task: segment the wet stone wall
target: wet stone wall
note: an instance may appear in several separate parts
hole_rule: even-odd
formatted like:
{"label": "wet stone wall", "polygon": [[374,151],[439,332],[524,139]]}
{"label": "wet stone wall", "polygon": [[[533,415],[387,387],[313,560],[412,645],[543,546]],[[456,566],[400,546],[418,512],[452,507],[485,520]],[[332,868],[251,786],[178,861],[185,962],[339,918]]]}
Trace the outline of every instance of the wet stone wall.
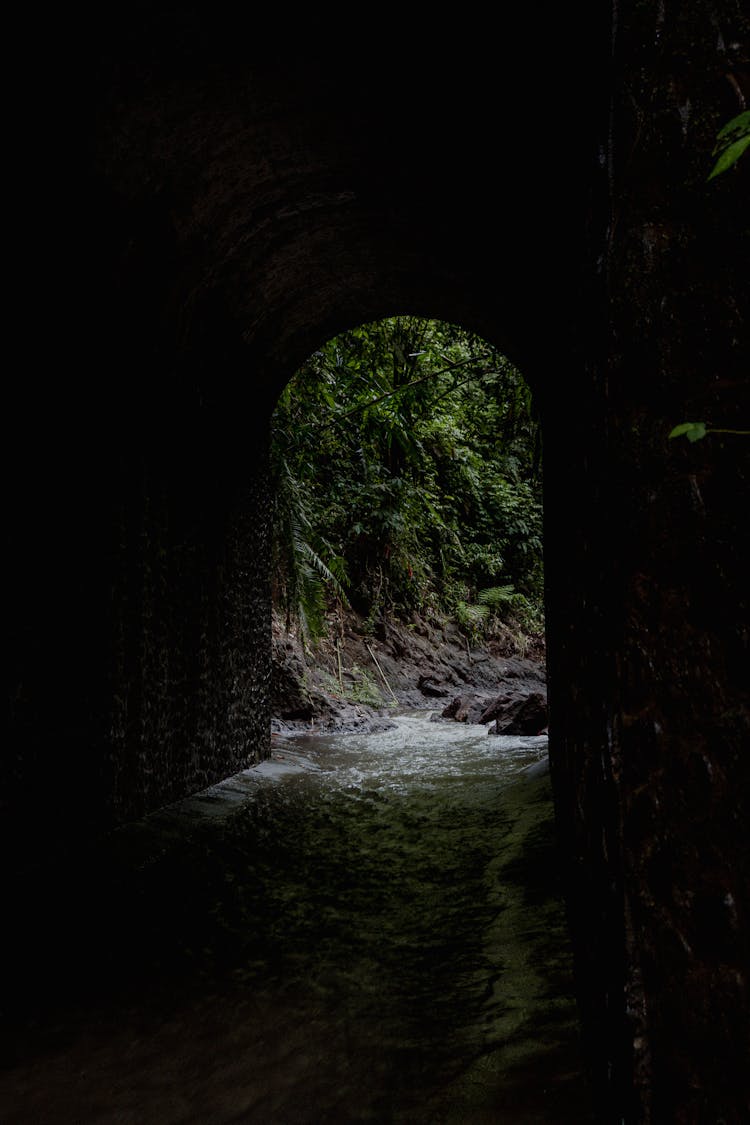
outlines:
{"label": "wet stone wall", "polygon": [[117,574],[112,623],[114,639],[111,670],[111,705],[107,767],[114,820],[127,819],[185,793],[198,790],[258,760],[269,734],[267,650],[270,644],[266,535],[267,476],[261,463],[250,476],[246,463],[244,479],[226,483],[226,495],[213,495],[209,486],[179,530],[169,501],[146,481],[144,490],[121,510],[119,528],[121,566]]}
{"label": "wet stone wall", "polygon": [[2,764],[3,828],[14,856],[44,852],[48,842],[85,838],[209,784],[257,761],[267,748],[270,609],[267,567],[268,490],[264,434],[196,413],[189,425],[176,407],[171,419],[167,411],[151,432],[126,417],[101,440],[90,439],[84,455],[60,454],[58,473],[49,475],[18,516],[19,531],[8,554],[15,597],[9,615],[9,636],[19,665],[9,706],[10,736]]}
{"label": "wet stone wall", "polygon": [[[587,371],[587,405],[574,395],[567,427],[561,402],[545,440],[545,466],[577,443],[586,455],[565,480],[546,472],[548,516],[566,511],[565,538],[551,525],[548,539],[551,741],[558,819],[568,869],[570,913],[579,962],[579,990],[603,1122],[742,1122],[748,1120],[748,948],[743,914],[748,897],[747,828],[748,819],[747,568],[747,500],[750,463],[747,439],[747,205],[750,165],[742,161],[729,173],[709,181],[715,132],[748,103],[747,20],[735,5],[675,5],[619,4],[614,39],[611,130],[604,164],[609,199],[598,262],[603,332],[589,342],[603,357]],[[705,419],[711,431],[703,441],[669,440],[676,423]],[[570,495],[588,497],[585,505],[565,504]]]}

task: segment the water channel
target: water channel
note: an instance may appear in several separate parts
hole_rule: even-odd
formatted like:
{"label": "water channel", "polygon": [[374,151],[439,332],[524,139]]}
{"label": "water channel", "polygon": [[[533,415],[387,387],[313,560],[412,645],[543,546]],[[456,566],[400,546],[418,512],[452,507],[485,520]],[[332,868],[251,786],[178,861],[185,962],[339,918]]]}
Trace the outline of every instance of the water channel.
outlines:
{"label": "water channel", "polygon": [[19,988],[4,1013],[13,1032],[10,1062],[0,1077],[0,1120],[9,1123],[125,1125],[383,1123],[582,1123],[590,1120],[581,1066],[568,941],[556,870],[550,785],[544,766],[547,738],[491,737],[485,727],[430,721],[429,712],[398,715],[395,729],[368,735],[276,737],[272,760],[118,832],[96,856],[67,867],[42,888],[48,927],[47,945],[31,954],[35,988]]}

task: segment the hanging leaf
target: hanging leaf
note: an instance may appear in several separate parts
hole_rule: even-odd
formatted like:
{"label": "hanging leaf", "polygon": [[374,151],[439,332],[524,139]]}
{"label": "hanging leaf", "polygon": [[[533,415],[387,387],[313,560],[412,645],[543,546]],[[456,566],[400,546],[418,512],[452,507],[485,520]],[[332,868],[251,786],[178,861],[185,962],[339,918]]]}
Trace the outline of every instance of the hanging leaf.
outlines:
{"label": "hanging leaf", "polygon": [[750,133],[733,143],[723,150],[708,178],[709,181],[720,174],[732,167],[743,153],[750,145]]}
{"label": "hanging leaf", "polygon": [[670,440],[680,436],[686,436],[689,442],[693,443],[705,437],[707,432],[706,426],[704,422],[687,422],[679,425],[673,428],[669,435]]}
{"label": "hanging leaf", "polygon": [[723,126],[717,135],[717,140],[712,154],[718,158],[708,178],[708,181],[731,168],[750,145],[750,111],[746,111],[733,118]]}
{"label": "hanging leaf", "polygon": [[718,142],[728,143],[733,140],[738,136],[750,133],[750,109],[739,114],[724,125],[717,135],[717,148],[720,147]]}

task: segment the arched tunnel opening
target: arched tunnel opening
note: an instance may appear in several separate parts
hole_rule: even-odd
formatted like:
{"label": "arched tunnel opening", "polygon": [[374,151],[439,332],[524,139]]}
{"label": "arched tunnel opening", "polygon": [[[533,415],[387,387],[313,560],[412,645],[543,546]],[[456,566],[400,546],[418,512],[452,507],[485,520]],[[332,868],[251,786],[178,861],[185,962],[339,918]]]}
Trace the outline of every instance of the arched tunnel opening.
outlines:
{"label": "arched tunnel opening", "polygon": [[[601,1122],[745,1121],[747,1105],[747,533],[747,156],[709,180],[718,131],[747,105],[747,18],[734,6],[689,2],[675,15],[667,5],[626,3],[598,14],[505,12],[502,37],[481,36],[458,21],[438,51],[410,51],[408,66],[386,66],[378,38],[342,54],[336,38],[311,34],[302,52],[194,5],[107,14],[83,36],[69,26],[52,42],[18,141],[25,175],[17,206],[19,375],[7,385],[6,630],[9,651],[0,820],[9,919],[2,1030],[12,1059],[36,1013],[27,982],[43,1007],[76,983],[72,918],[92,909],[75,890],[78,862],[95,866],[103,838],[258,763],[267,752],[270,711],[268,420],[283,385],[326,339],[400,310],[465,326],[509,355],[532,384],[543,422],[548,686],[554,725],[550,759],[558,851],[572,938],[586,1067]],[[196,891],[175,878],[174,918]],[[17,1085],[6,1116],[25,1116]],[[260,1025],[272,1013],[251,1003],[249,1019]],[[96,1022],[78,1072],[95,1055]],[[99,1118],[129,1096],[121,1087]],[[668,434],[689,421],[692,440]],[[115,957],[101,980],[119,980]]]}
{"label": "arched tunnel opening", "polygon": [[504,634],[507,655],[522,656],[527,647],[543,646],[542,431],[529,386],[510,360],[479,337],[449,323],[400,315],[350,329],[318,348],[281,394],[271,424],[271,485],[274,495],[272,541],[272,591],[274,608],[290,632],[293,620],[303,645],[331,632],[332,625],[320,619],[325,610],[355,613],[365,634],[386,633],[390,615],[415,630],[420,623],[409,617],[448,614],[464,634],[465,645],[492,634],[499,652]]}
{"label": "arched tunnel opening", "polygon": [[[210,1116],[223,1101],[250,1120],[431,1120],[444,1112],[581,1122],[590,1118],[548,776],[546,714],[531,727],[495,729],[481,713],[508,687],[515,704],[543,690],[540,439],[529,390],[518,370],[485,341],[451,324],[401,316],[350,330],[317,350],[277,403],[270,454],[273,521],[270,579],[281,612],[306,639],[301,676],[286,697],[289,713],[281,713],[271,756],[255,767],[121,828],[102,841],[95,860],[83,853],[56,868],[61,887],[32,886],[35,929],[55,925],[55,946],[25,954],[30,975],[13,1001],[21,1030],[15,1048],[15,1090],[30,1115],[84,1121],[112,1099],[148,1104],[161,1121]],[[315,660],[315,639],[326,648],[320,573],[332,583],[329,628],[349,610],[360,645],[335,649],[339,664]],[[409,633],[420,640],[421,676],[407,666]],[[313,557],[312,593],[297,573]],[[452,702],[473,711],[450,719]],[[315,672],[319,710],[309,707]],[[325,736],[331,705],[338,713]]]}

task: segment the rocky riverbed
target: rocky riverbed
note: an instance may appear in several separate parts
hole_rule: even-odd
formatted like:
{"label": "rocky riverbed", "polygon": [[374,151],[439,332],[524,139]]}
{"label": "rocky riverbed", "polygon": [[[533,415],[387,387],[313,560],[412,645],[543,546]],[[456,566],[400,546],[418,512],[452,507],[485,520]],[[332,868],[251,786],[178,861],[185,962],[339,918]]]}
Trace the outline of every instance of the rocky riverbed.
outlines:
{"label": "rocky riverbed", "polygon": [[314,646],[304,646],[298,636],[273,620],[272,731],[275,735],[298,733],[372,731],[389,728],[394,708],[432,709],[436,720],[492,725],[488,733],[534,735],[547,731],[546,682],[543,642],[505,632],[481,645],[472,645],[452,620],[415,618],[410,622],[382,621],[372,630],[352,613],[332,620],[330,636]]}

